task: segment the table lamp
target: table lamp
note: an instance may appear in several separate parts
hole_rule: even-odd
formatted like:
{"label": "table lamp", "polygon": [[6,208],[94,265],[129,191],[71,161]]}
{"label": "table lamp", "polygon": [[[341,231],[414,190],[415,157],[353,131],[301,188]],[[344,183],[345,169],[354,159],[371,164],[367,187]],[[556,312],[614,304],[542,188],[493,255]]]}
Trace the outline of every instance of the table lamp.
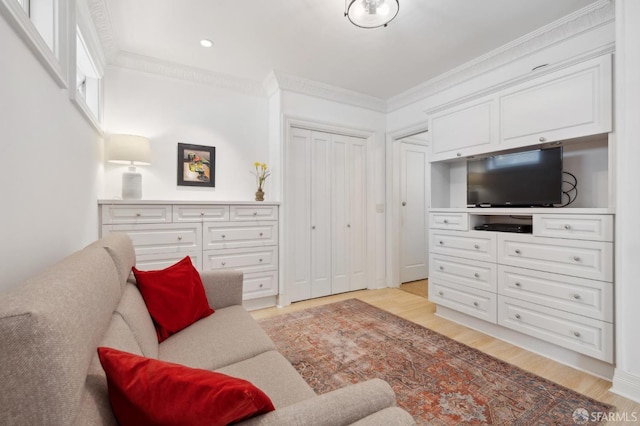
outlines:
{"label": "table lamp", "polygon": [[142,199],[142,175],[136,172],[136,166],[141,165],[150,165],[150,143],[147,138],[140,136],[124,134],[114,134],[109,137],[106,149],[106,160],[112,163],[129,165],[128,172],[123,173],[122,178],[122,199]]}

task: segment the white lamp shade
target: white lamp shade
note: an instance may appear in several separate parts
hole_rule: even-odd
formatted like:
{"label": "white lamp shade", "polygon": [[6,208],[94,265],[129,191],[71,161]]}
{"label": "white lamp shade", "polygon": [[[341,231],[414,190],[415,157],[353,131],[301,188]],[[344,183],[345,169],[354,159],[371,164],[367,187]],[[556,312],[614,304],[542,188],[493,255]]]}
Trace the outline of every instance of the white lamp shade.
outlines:
{"label": "white lamp shade", "polygon": [[394,19],[399,10],[399,5],[398,0],[351,0],[348,5],[347,14],[349,20],[356,26],[364,28],[375,28],[384,26]]}
{"label": "white lamp shade", "polygon": [[149,165],[151,156],[149,140],[145,137],[125,134],[110,135],[106,148],[106,160],[113,163],[137,165]]}

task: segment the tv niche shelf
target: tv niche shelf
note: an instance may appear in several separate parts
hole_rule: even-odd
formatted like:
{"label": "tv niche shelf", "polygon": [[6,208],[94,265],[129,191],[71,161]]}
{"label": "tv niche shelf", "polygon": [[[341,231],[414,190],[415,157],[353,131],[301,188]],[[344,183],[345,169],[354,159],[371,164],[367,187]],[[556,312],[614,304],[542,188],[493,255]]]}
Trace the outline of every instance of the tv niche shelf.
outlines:
{"label": "tv niche shelf", "polygon": [[[437,305],[436,314],[605,378],[611,378],[613,373],[614,329],[613,302],[614,260],[613,255],[614,213],[606,208],[431,208],[429,212],[429,299]],[[530,231],[523,233],[475,230],[476,225],[504,223],[530,225]]]}

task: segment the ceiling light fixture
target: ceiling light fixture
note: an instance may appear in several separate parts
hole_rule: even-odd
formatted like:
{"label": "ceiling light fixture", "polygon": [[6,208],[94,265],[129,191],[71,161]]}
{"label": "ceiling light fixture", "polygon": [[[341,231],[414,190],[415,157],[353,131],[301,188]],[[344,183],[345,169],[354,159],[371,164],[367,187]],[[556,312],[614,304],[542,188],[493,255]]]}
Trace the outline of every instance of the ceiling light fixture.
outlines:
{"label": "ceiling light fixture", "polygon": [[398,13],[399,9],[399,4],[398,0],[346,0],[346,4],[345,16],[355,25],[362,28],[377,28],[382,26],[386,27],[388,23],[394,19]]}
{"label": "ceiling light fixture", "polygon": [[207,47],[208,48],[213,46],[213,42],[210,40],[206,39],[202,39],[200,42],[200,43],[203,47]]}

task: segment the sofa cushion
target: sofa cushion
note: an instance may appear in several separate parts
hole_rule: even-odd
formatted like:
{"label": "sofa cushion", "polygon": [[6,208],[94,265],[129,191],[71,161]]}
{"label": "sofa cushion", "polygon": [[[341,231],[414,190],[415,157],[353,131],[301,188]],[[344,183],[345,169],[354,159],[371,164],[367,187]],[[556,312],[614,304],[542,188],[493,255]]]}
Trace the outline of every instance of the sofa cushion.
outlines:
{"label": "sofa cushion", "polygon": [[273,411],[274,407],[267,395],[248,381],[222,374],[142,357],[110,348],[100,347],[97,351],[107,375],[110,402],[121,426],[131,425],[135,426],[143,424],[168,425],[203,425],[222,426],[248,418],[254,415]]}
{"label": "sofa cushion", "polygon": [[196,321],[210,315],[214,312],[210,307],[198,271],[193,267],[190,257],[188,255],[175,264],[161,270],[147,271],[141,271],[133,266],[133,270],[137,284],[150,314],[154,321],[159,342],[165,340],[171,335],[187,327]]}
{"label": "sofa cushion", "polygon": [[276,349],[273,342],[247,311],[241,306],[236,305],[217,310],[215,314],[200,320],[183,330],[170,337],[159,345],[159,359],[182,364],[195,368],[214,370],[236,362],[250,358],[263,352]]}
{"label": "sofa cushion", "polygon": [[103,247],[110,255],[117,269],[120,276],[120,283],[122,288],[131,274],[131,269],[136,263],[135,251],[130,238],[126,233],[111,233],[106,236],[92,243],[89,247],[95,247],[93,246]]}
{"label": "sofa cushion", "polygon": [[250,381],[266,393],[272,401],[275,407],[279,409],[316,396],[313,390],[299,374],[286,358],[276,351],[272,350],[240,362],[215,370],[218,372]]}
{"label": "sofa cushion", "polygon": [[[135,284],[128,282],[125,287],[121,300],[117,307],[115,312],[121,316],[132,332],[139,345],[143,355],[147,357],[154,358],[158,358],[158,339],[154,325],[141,294]],[[107,344],[102,345],[124,349],[118,346],[114,346]]]}
{"label": "sofa cushion", "polygon": [[48,424],[65,425],[72,424],[77,414],[84,389],[88,366],[95,352],[96,346],[105,332],[121,294],[120,279],[114,263],[104,248],[90,247],[75,253],[56,264],[44,273],[3,294],[0,300],[0,396],[0,424]]}

